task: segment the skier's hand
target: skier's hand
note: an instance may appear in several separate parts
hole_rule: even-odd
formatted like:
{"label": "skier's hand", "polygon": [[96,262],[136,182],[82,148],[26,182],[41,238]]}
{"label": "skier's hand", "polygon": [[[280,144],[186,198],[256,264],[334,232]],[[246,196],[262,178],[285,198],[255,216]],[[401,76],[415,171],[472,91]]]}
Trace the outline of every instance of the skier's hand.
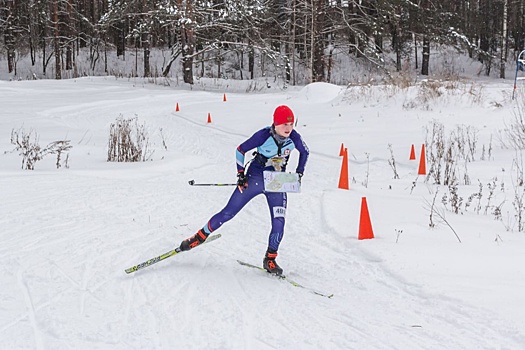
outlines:
{"label": "skier's hand", "polygon": [[237,181],[237,187],[238,187],[240,192],[242,193],[244,189],[248,187],[247,178],[244,172],[238,172],[237,175],[238,180]]}
{"label": "skier's hand", "polygon": [[301,184],[302,178],[303,177],[303,173],[297,172],[298,178],[299,183]]}

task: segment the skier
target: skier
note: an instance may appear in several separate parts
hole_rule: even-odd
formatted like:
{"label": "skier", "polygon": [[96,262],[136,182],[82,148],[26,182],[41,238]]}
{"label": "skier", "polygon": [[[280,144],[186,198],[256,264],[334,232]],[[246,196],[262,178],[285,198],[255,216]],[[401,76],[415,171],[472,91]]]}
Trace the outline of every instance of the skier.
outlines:
{"label": "skier", "polygon": [[[272,225],[269,237],[268,246],[263,262],[263,266],[269,273],[281,275],[283,271],[276,262],[277,252],[284,234],[285,216],[287,204],[287,196],[285,192],[266,192],[264,189],[263,170],[284,172],[292,149],[297,149],[300,154],[296,171],[300,181],[303,175],[309,152],[308,148],[299,133],[294,130],[294,114],[288,106],[282,105],[276,108],[273,115],[273,124],[258,131],[238,146],[236,151],[237,171],[237,186],[225,207],[211,218],[204,227],[191,237],[181,242],[180,247],[182,251],[189,250],[204,242],[209,235],[235,216],[247,203],[257,195],[265,194],[270,211]],[[257,147],[253,160],[252,158],[245,167],[245,153]]]}

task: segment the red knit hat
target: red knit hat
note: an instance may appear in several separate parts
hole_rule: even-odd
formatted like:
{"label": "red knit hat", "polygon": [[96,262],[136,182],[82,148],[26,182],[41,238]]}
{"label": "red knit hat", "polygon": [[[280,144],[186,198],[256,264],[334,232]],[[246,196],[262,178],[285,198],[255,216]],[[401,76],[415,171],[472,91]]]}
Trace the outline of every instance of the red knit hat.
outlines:
{"label": "red knit hat", "polygon": [[276,108],[273,115],[273,123],[275,126],[291,122],[293,123],[294,121],[294,115],[292,111],[289,107],[285,105],[281,105]]}

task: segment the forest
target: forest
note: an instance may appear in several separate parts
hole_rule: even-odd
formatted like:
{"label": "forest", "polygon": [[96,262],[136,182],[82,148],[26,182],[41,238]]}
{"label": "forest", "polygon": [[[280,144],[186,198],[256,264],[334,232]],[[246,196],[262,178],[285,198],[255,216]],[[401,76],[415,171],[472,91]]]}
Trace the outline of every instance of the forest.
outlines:
{"label": "forest", "polygon": [[[0,0],[0,64],[7,64],[7,72],[16,75],[17,62],[24,57],[46,77],[50,71],[54,79],[95,74],[95,66],[102,66],[104,74],[113,74],[112,57],[137,60],[132,75],[144,77],[168,77],[176,69],[186,84],[193,84],[194,76],[204,76],[206,65],[214,64],[216,78],[252,79],[262,75],[280,75],[287,83],[295,85],[316,82],[332,82],[341,62],[354,62],[388,74],[401,71],[406,64],[423,76],[428,75],[433,46],[440,45],[451,47],[482,64],[482,75],[505,78],[505,64],[514,60],[524,47],[525,15],[525,0],[231,0]],[[150,61],[152,52],[159,49],[168,52],[160,67],[153,67]],[[81,55],[89,62],[90,70],[80,70],[76,64]]]}

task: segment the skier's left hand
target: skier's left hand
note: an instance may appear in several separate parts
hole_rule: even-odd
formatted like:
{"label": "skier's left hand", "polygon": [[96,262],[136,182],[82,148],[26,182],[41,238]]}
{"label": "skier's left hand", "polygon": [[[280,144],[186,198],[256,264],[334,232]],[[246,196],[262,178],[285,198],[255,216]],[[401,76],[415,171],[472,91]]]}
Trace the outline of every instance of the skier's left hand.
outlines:
{"label": "skier's left hand", "polygon": [[297,172],[298,178],[299,183],[301,184],[302,178],[303,177],[303,173]]}

